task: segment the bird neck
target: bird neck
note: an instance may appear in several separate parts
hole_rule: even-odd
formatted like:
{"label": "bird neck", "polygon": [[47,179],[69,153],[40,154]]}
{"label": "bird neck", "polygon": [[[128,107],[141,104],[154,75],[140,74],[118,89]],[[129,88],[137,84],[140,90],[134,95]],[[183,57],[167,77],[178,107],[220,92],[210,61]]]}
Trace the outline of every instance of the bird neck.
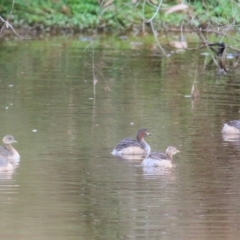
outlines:
{"label": "bird neck", "polygon": [[14,158],[19,158],[20,157],[19,153],[15,150],[11,144],[5,144],[5,148],[10,152],[11,152]]}
{"label": "bird neck", "polygon": [[148,143],[143,139],[141,143],[145,146],[144,147],[146,153],[146,157],[150,154],[151,150],[151,149]]}
{"label": "bird neck", "polygon": [[144,142],[144,138],[141,136],[137,135],[136,139],[137,139],[138,142]]}
{"label": "bird neck", "polygon": [[173,159],[172,158],[172,154],[166,152],[167,158],[172,161]]}
{"label": "bird neck", "polygon": [[13,152],[14,149],[11,144],[4,144],[5,148],[11,152]]}

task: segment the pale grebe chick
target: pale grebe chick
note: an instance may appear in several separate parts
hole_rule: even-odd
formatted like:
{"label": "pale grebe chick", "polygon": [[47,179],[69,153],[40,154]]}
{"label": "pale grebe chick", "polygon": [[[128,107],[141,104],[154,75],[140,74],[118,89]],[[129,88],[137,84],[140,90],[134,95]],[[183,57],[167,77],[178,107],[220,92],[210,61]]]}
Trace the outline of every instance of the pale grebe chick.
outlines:
{"label": "pale grebe chick", "polygon": [[238,120],[234,120],[230,121],[224,124],[223,128],[222,129],[222,134],[233,135],[240,135],[240,121]]}
{"label": "pale grebe chick", "polygon": [[166,150],[166,152],[165,153],[157,152],[153,152],[151,153],[143,160],[142,165],[144,167],[167,167],[172,168],[173,166],[173,155],[174,155],[179,152],[180,152],[177,148],[173,146],[169,146]]}
{"label": "pale grebe chick", "polygon": [[150,147],[144,139],[144,137],[151,135],[148,131],[147,129],[143,128],[138,131],[136,138],[136,140],[129,138],[121,140],[119,144],[113,149],[112,154],[116,156],[133,155],[146,156],[150,153],[151,149]]}
{"label": "pale grebe chick", "polygon": [[20,156],[18,152],[13,148],[11,144],[15,142],[17,142],[14,138],[14,137],[10,135],[6,135],[3,139],[3,146],[0,146],[0,158],[5,158],[10,162],[19,162],[20,158]]}

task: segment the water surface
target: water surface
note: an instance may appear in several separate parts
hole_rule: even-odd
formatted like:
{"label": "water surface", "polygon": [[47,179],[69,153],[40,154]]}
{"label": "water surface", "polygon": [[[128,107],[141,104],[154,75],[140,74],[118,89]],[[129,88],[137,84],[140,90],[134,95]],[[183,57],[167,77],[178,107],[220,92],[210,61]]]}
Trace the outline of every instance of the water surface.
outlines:
{"label": "water surface", "polygon": [[[79,40],[54,39],[42,41],[22,41],[2,42],[0,48],[0,92],[1,124],[0,137],[11,133],[18,141],[15,146],[21,155],[21,162],[13,174],[0,174],[1,207],[0,236],[5,239],[157,239],[237,239],[239,234],[240,194],[239,187],[240,173],[240,143],[224,141],[221,135],[221,127],[224,122],[233,119],[239,119],[240,104],[239,95],[240,82],[237,68],[225,75],[217,75],[215,67],[205,68],[205,56],[198,52],[189,51],[181,52],[173,51],[170,57],[165,57],[153,47],[154,43],[135,44],[139,39],[119,40],[119,47],[113,46],[112,39],[104,40],[96,40],[93,44]],[[141,167],[141,161],[117,159],[109,153],[123,137],[135,137],[137,130],[145,126],[153,135],[146,139],[154,151],[164,151],[168,145],[173,145],[180,149],[181,153],[175,156],[176,168],[169,170],[149,171]],[[193,101],[189,96],[195,80],[200,92],[199,97]]]}

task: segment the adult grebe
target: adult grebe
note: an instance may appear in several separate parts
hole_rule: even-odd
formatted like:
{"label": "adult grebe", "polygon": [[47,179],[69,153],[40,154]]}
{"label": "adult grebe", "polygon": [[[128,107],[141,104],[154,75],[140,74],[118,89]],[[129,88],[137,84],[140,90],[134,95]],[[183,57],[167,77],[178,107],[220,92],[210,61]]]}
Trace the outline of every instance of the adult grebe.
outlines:
{"label": "adult grebe", "polygon": [[142,166],[147,167],[169,167],[169,168],[173,167],[173,155],[174,155],[179,152],[180,152],[177,148],[173,146],[169,146],[166,150],[166,152],[164,153],[158,152],[154,152],[150,153],[144,160],[143,159]]}
{"label": "adult grebe", "polygon": [[151,135],[148,131],[147,129],[143,128],[138,131],[136,138],[136,140],[129,138],[121,140],[119,144],[113,149],[112,154],[116,156],[133,155],[146,156],[150,153],[151,149],[150,147],[144,139],[144,137]]}

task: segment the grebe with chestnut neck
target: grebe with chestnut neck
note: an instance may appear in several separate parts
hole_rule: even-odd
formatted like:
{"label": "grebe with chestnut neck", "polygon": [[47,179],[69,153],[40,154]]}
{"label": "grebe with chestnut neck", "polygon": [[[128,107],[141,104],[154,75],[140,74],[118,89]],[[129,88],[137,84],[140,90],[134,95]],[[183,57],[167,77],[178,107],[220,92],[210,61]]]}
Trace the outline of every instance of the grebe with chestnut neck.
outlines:
{"label": "grebe with chestnut neck", "polygon": [[129,138],[128,138],[121,140],[119,144],[113,149],[112,154],[116,156],[122,156],[122,157],[126,156],[137,155],[143,157],[145,157],[150,153],[151,149],[147,142],[146,142],[144,138],[150,135],[151,135],[146,128],[141,128],[137,133],[136,140]]}

